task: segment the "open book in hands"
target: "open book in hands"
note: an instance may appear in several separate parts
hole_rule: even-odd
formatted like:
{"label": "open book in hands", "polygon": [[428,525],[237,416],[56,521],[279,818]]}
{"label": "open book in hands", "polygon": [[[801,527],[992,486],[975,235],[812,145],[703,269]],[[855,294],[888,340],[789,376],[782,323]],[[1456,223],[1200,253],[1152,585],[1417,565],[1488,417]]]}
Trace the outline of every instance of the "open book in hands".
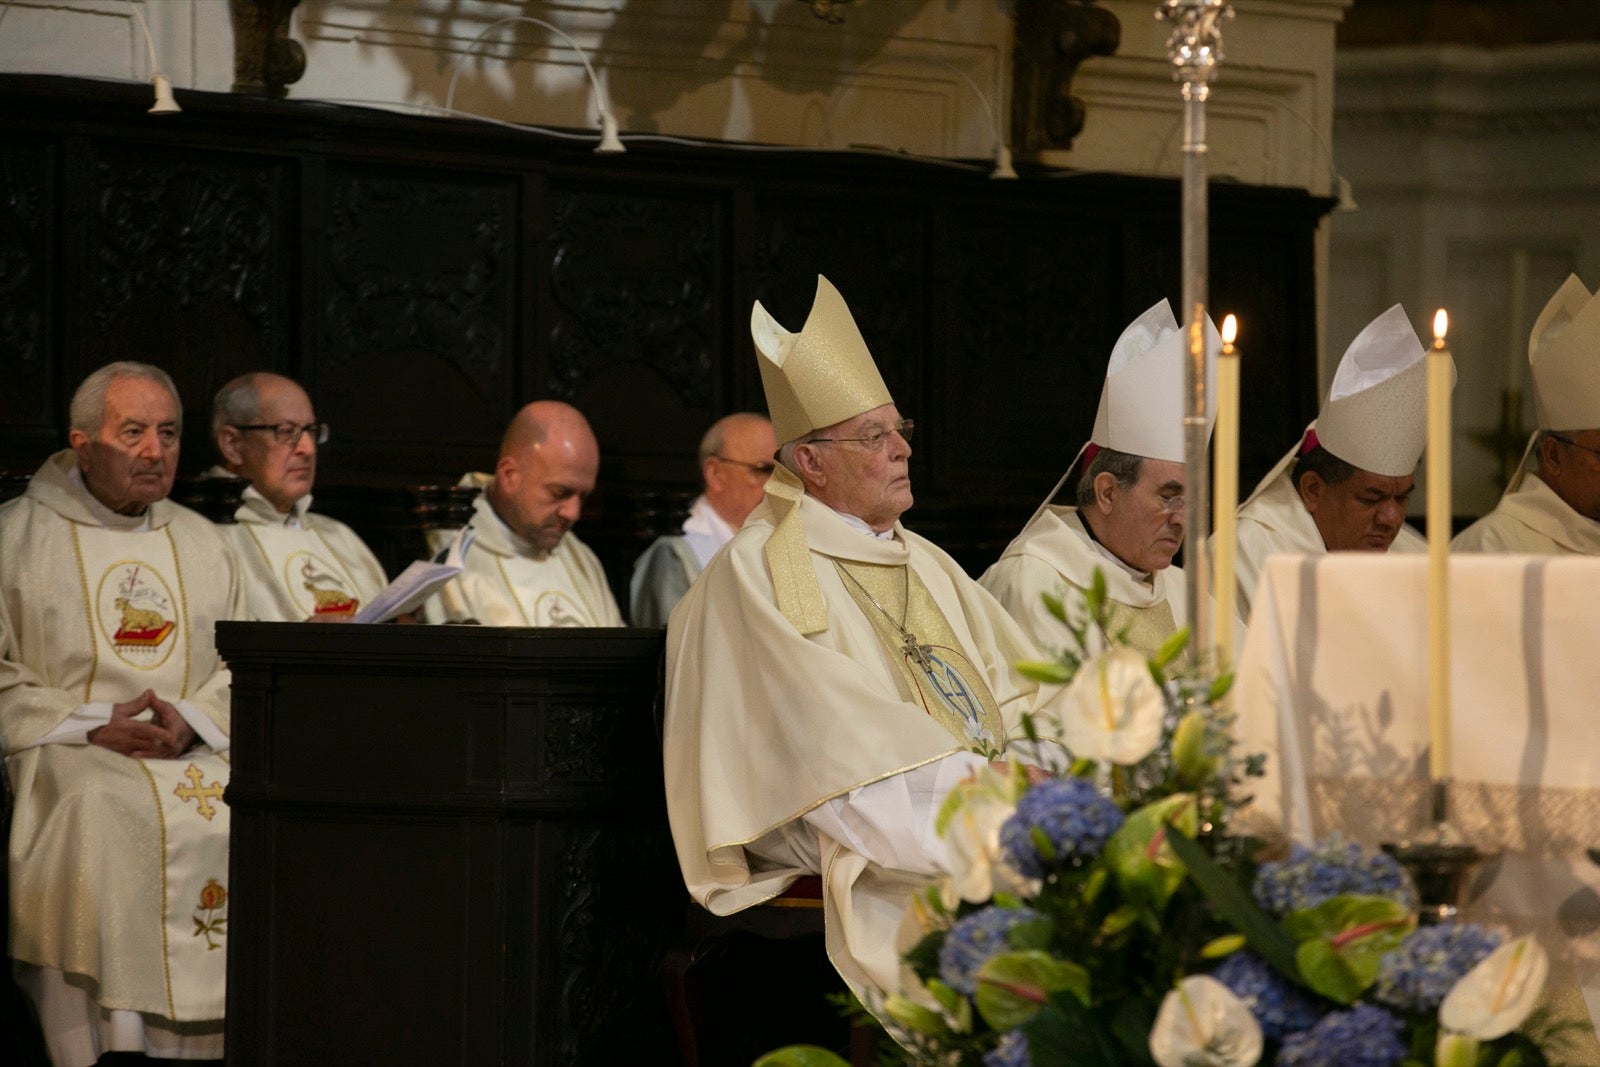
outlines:
{"label": "open book in hands", "polygon": [[469,523],[461,529],[443,551],[432,559],[414,561],[395,579],[361,608],[352,621],[360,623],[385,622],[417,609],[443,585],[463,569],[465,556],[476,534]]}

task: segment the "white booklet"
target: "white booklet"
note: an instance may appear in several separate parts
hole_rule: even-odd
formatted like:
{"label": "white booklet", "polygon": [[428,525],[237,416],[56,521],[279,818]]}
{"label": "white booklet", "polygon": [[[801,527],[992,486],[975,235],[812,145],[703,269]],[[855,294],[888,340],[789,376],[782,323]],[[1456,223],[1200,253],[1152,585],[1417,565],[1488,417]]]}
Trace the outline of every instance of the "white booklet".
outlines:
{"label": "white booklet", "polygon": [[359,623],[376,623],[385,622],[417,609],[444,584],[464,568],[464,558],[476,534],[469,522],[458,532],[446,548],[432,559],[414,561],[404,571],[360,609],[352,621]]}

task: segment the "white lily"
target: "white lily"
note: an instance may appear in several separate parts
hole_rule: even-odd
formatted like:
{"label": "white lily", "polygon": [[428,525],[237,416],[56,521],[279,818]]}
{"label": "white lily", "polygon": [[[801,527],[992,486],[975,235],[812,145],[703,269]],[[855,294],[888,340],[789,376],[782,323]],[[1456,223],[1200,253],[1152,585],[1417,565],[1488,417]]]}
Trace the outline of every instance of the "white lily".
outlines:
{"label": "white lily", "polygon": [[943,804],[936,829],[947,843],[949,875],[940,889],[945,907],[953,909],[963,900],[974,903],[986,902],[997,890],[1026,896],[1038,891],[1037,881],[1026,878],[1007,864],[1000,844],[1000,828],[1015,810],[1025,781],[1020,775],[985,766],[956,786]]}
{"label": "white lily", "polygon": [[1484,1041],[1493,1040],[1513,1031],[1522,1024],[1538,1003],[1549,971],[1549,958],[1543,947],[1530,936],[1522,936],[1502,945],[1461,978],[1446,996],[1439,1009],[1440,1027]]}
{"label": "white lily", "polygon": [[1207,975],[1193,975],[1183,979],[1165,998],[1159,1010],[1149,1038],[1149,1051],[1159,1067],[1253,1067],[1261,1058],[1264,1043],[1261,1028],[1247,1006],[1221,982]]}
{"label": "white lily", "polygon": [[1160,742],[1165,703],[1161,691],[1150,674],[1148,663],[1140,653],[1125,647],[1115,647],[1083,664],[1061,697],[1061,724],[1063,740],[1073,756],[1126,765],[1136,763],[1152,752]]}

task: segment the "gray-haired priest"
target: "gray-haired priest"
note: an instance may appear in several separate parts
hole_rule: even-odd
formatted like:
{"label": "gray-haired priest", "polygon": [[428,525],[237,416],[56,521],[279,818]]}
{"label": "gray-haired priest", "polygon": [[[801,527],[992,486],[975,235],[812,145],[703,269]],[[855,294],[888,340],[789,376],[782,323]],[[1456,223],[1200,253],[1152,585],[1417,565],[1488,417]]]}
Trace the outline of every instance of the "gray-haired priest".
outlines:
{"label": "gray-haired priest", "polygon": [[212,431],[226,474],[246,481],[234,524],[219,527],[238,555],[248,617],[263,621],[348,620],[388,583],[382,566],[359,536],[342,522],[310,512],[319,445],[326,442],[327,424],[318,422],[310,398],[295,381],[269,372],[242,375],[225,385],[214,399]]}
{"label": "gray-haired priest", "polygon": [[1530,334],[1529,355],[1538,428],[1530,444],[1529,453],[1495,509],[1462,532],[1451,544],[1455,551],[1600,555],[1600,295],[1593,294],[1572,274],[1547,304]]}
{"label": "gray-haired priest", "polygon": [[[1108,598],[1119,606],[1131,646],[1151,656],[1189,618],[1183,571],[1171,564],[1184,539],[1184,333],[1164,299],[1127,326],[1112,349],[1090,442],[1074,461],[1063,481],[1083,464],[1074,507],[1054,506],[1047,500],[981,580],[1044,651],[1054,650],[1066,642],[1062,624],[1044,608],[1042,594],[1088,589],[1098,568],[1105,576]],[[1214,382],[1219,338],[1207,319],[1207,381]]]}
{"label": "gray-haired priest", "polygon": [[1275,553],[1321,554],[1330,551],[1425,552],[1427,542],[1405,523],[1406,508],[1415,484],[1414,474],[1426,442],[1426,394],[1425,351],[1401,305],[1394,305],[1366,325],[1345,351],[1318,417],[1293,447],[1255,488],[1238,513],[1236,571],[1240,613],[1247,618],[1266,558]]}
{"label": "gray-haired priest", "polygon": [[210,521],[166,500],[176,472],[181,421],[179,397],[166,373],[145,364],[126,362],[106,365],[85,380],[71,402],[70,448],[48,458],[20,498],[0,508],[0,735],[15,801],[9,842],[10,948],[19,981],[37,1005],[56,1067],[92,1064],[107,1051],[132,1051],[163,1058],[221,1057],[226,945],[229,814],[220,796],[228,779],[229,679],[213,646],[214,623],[242,613],[233,557]]}
{"label": "gray-haired priest", "polygon": [[804,329],[790,334],[756,304],[751,327],[781,463],[767,484],[764,501],[688,592],[668,623],[665,767],[669,814],[683,875],[694,898],[716,914],[729,914],[774,898],[805,872],[822,873],[828,955],[850,986],[869,1001],[876,991],[898,992],[897,930],[911,893],[932,883],[947,861],[946,845],[934,832],[934,815],[951,786],[985,762],[967,748],[980,740],[998,749],[1019,731],[1019,717],[1039,701],[1039,689],[1010,666],[1034,655],[1032,644],[999,605],[947,555],[899,523],[913,499],[908,470],[912,425],[896,407],[841,295],[822,277]]}

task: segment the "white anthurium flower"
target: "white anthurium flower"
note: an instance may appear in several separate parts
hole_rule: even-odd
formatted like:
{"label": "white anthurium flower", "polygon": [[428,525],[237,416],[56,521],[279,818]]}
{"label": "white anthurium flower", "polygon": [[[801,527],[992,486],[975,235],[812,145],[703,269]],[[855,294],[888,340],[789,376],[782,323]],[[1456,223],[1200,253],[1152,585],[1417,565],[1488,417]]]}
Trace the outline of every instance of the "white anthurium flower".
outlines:
{"label": "white anthurium flower", "polygon": [[936,829],[946,841],[949,876],[942,885],[942,902],[952,910],[963,900],[976,904],[989,900],[997,890],[1026,896],[1038,891],[1038,883],[1019,874],[1006,863],[1000,841],[1001,826],[1014,812],[1026,780],[1021,775],[985,766],[954,788],[941,809]]}
{"label": "white anthurium flower", "polygon": [[1245,1003],[1219,981],[1208,975],[1193,975],[1183,979],[1165,998],[1159,1010],[1149,1038],[1149,1050],[1158,1067],[1252,1067],[1260,1060],[1264,1045],[1262,1030]]}
{"label": "white anthurium flower", "polygon": [[1461,978],[1446,996],[1439,1009],[1439,1022],[1444,1029],[1485,1041],[1491,1041],[1511,1032],[1523,1023],[1539,1001],[1549,970],[1549,958],[1543,947],[1531,936],[1522,936],[1502,945]]}
{"label": "white anthurium flower", "polygon": [[1148,663],[1140,653],[1125,647],[1116,647],[1084,663],[1064,692],[1060,716],[1063,739],[1072,756],[1131,766],[1150,754],[1160,742],[1165,703],[1161,691],[1150,674]]}

